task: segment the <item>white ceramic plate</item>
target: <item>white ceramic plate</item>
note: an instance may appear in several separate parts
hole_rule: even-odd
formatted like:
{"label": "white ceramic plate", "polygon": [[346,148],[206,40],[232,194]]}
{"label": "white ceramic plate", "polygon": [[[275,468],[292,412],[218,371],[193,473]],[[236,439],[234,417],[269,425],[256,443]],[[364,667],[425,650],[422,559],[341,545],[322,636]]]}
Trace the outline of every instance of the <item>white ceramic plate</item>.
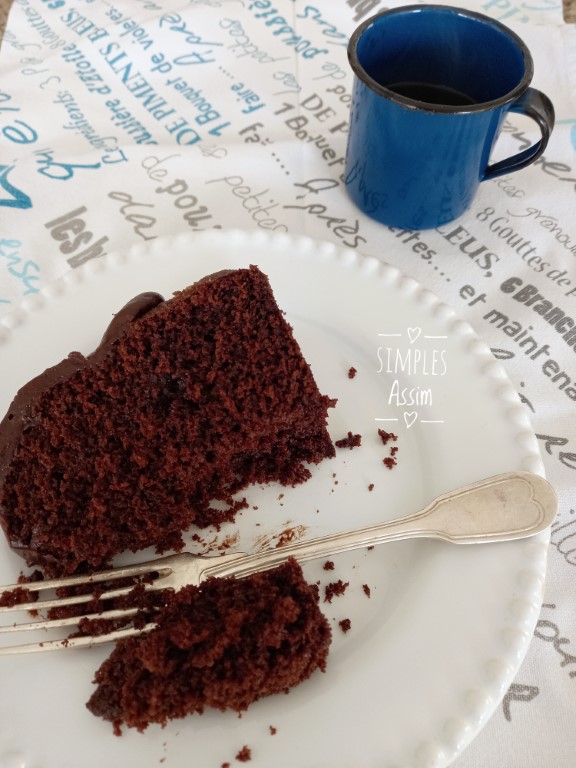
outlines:
{"label": "white ceramic plate", "polygon": [[[139,291],[156,290],[166,295],[218,269],[256,264],[269,275],[278,303],[285,310],[322,391],[339,399],[328,426],[335,441],[350,430],[363,436],[361,448],[338,451],[336,458],[315,469],[311,481],[297,488],[253,488],[247,496],[251,506],[219,538],[239,534],[236,547],[249,551],[291,528],[310,536],[360,526],[416,511],[440,492],[511,468],[543,472],[535,439],[527,416],[505,374],[469,326],[414,281],[374,259],[314,241],[235,232],[165,238],[91,263],[46,289],[0,323],[0,412],[5,412],[17,387],[74,349],[93,350],[113,312]],[[115,738],[109,724],[93,717],[84,706],[91,693],[93,673],[108,651],[101,649],[0,659],[0,766],[36,768],[149,768],[153,766],[219,768],[224,761],[239,766],[234,757],[245,744],[252,750],[251,768],[438,768],[449,764],[482,727],[504,694],[527,650],[540,607],[546,563],[547,535],[529,541],[464,548],[437,542],[405,542],[337,557],[335,571],[324,571],[320,562],[306,566],[306,577],[322,586],[339,577],[350,584],[345,594],[322,606],[332,625],[334,637],[327,673],[319,673],[290,693],[258,701],[242,717],[214,712]],[[0,542],[0,584],[15,580],[21,561]],[[390,471],[381,461],[390,454],[377,435],[378,426],[397,434],[398,464]],[[351,630],[343,634],[338,621],[350,618]],[[202,534],[208,545],[217,535],[208,530]],[[347,376],[351,365],[358,370],[355,379]]]}

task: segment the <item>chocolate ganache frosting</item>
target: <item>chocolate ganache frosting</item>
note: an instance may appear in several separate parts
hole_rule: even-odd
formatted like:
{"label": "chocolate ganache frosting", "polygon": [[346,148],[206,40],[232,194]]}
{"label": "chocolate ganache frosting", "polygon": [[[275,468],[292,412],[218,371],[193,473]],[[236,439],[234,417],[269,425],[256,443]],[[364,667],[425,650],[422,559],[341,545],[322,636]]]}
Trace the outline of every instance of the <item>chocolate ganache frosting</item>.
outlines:
{"label": "chocolate ganache frosting", "polygon": [[[21,435],[27,428],[34,425],[34,406],[39,397],[59,382],[67,380],[78,370],[96,364],[106,356],[115,341],[119,339],[132,322],[143,316],[165,300],[159,293],[147,292],[138,295],[128,302],[113,318],[105,332],[100,343],[93,353],[86,356],[78,352],[73,352],[66,358],[26,383],[16,394],[6,414],[0,423],[0,489],[4,482]],[[0,506],[0,523],[3,523],[3,514]]]}

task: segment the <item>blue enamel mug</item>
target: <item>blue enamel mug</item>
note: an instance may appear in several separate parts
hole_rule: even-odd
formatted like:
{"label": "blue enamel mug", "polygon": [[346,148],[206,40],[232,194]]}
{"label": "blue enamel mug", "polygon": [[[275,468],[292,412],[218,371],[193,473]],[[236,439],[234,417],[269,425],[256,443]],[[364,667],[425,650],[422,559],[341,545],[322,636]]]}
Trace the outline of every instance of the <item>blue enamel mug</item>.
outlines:
{"label": "blue enamel mug", "polygon": [[[479,13],[448,6],[411,5],[385,11],[366,20],[353,33],[347,50],[354,77],[344,180],[351,199],[365,214],[389,226],[412,230],[437,227],[458,217],[470,206],[481,181],[522,169],[537,159],[545,149],[554,124],[554,108],[548,97],[530,86],[533,75],[533,60],[524,42],[506,26]],[[491,152],[508,112],[522,113],[536,122],[540,136],[531,147],[499,162],[490,163]]]}

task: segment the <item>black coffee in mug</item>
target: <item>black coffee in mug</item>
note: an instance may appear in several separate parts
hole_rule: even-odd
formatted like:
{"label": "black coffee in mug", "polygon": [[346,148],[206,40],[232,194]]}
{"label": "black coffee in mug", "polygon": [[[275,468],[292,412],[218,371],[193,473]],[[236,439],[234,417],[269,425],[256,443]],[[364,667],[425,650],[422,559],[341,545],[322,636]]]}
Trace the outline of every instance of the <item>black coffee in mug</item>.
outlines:
{"label": "black coffee in mug", "polygon": [[[354,77],[344,180],[350,197],[364,213],[389,226],[412,230],[438,227],[460,216],[471,204],[480,182],[519,170],[534,162],[544,151],[554,124],[554,109],[548,97],[530,86],[533,75],[533,60],[524,42],[511,30],[493,18],[460,8],[433,4],[404,6],[384,11],[361,23],[350,38],[348,54]],[[510,157],[490,163],[491,151],[509,112],[524,114],[537,124],[541,137],[531,146]]]}
{"label": "black coffee in mug", "polygon": [[398,95],[418,101],[430,104],[440,105],[461,106],[471,105],[477,103],[476,100],[458,89],[439,84],[414,81],[407,81],[389,84],[384,87]]}

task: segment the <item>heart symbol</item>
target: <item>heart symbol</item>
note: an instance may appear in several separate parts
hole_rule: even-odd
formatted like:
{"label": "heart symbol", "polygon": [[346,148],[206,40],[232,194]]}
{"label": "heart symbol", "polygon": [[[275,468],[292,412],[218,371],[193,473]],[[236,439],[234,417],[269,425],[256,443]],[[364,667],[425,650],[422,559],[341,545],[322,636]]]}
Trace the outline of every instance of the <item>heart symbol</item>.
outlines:
{"label": "heart symbol", "polygon": [[408,328],[407,330],[410,341],[410,343],[414,343],[419,337],[421,333],[421,329],[420,327],[417,327],[413,328]]}
{"label": "heart symbol", "polygon": [[404,420],[407,428],[409,429],[415,422],[418,416],[417,412],[404,412],[403,417],[404,415]]}

